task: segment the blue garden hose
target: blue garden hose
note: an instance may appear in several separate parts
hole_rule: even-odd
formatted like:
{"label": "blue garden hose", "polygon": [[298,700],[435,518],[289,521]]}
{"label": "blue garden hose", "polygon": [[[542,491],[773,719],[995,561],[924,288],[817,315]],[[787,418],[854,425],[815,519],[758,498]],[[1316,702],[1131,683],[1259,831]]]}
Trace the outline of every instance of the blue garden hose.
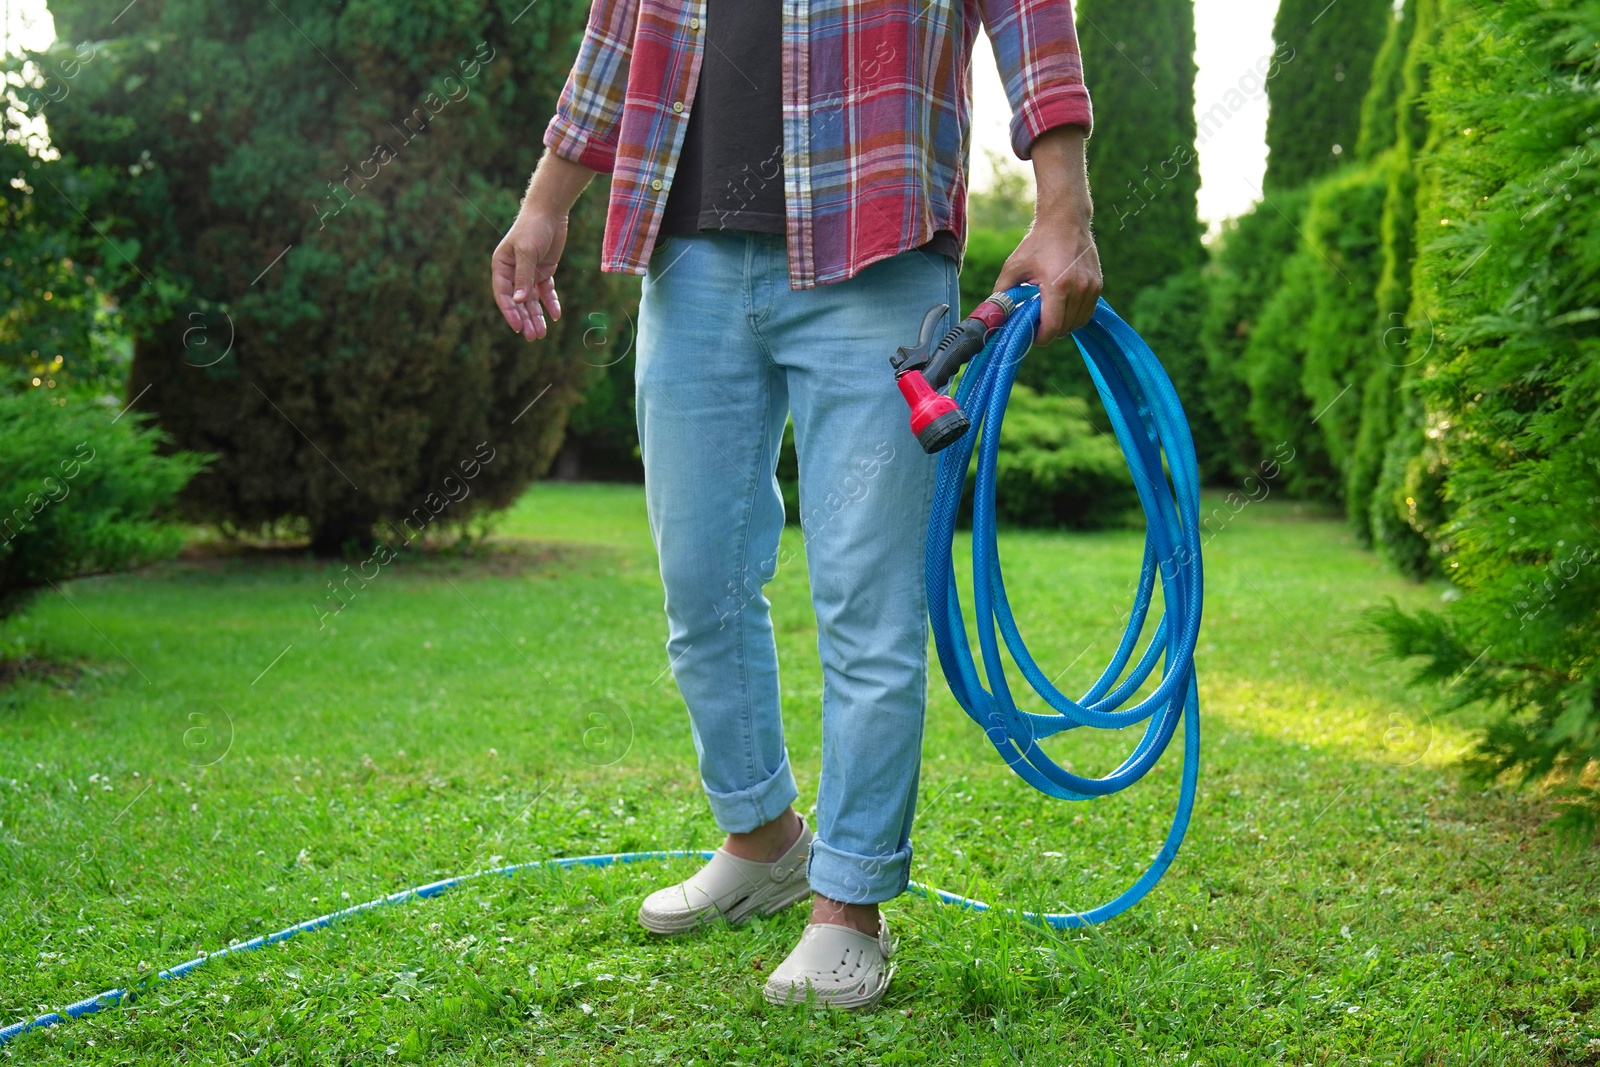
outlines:
{"label": "blue garden hose", "polygon": [[[1077,702],[1065,696],[1046,678],[1024,644],[1007,600],[999,562],[994,505],[1001,424],[1015,374],[1038,329],[1038,291],[1022,285],[1006,293],[1018,306],[964,373],[954,396],[975,427],[941,454],[926,547],[926,573],[930,618],[940,663],[953,694],[1011,768],[1027,783],[1056,799],[1081,800],[1117,793],[1149,773],[1183,720],[1184,758],[1179,799],[1171,830],[1148,869],[1119,897],[1084,912],[1021,913],[1023,918],[1057,928],[1077,927],[1113,918],[1143,898],[1171,865],[1186,831],[1194,803],[1199,763],[1198,697],[1193,660],[1201,617],[1202,582],[1198,520],[1198,473],[1189,429],[1171,382],[1146,344],[1101,299],[1091,322],[1073,333],[1125,454],[1146,516],[1146,544],[1135,602],[1120,645],[1100,677]],[[517,864],[442,880],[376,898],[187,961],[157,973],[156,982],[177,979],[213,960],[265,947],[378,907],[432,897],[483,875],[676,858],[712,858],[707,850],[667,850],[573,857]],[[1143,737],[1121,766],[1102,778],[1081,777],[1060,767],[1038,746],[1041,740],[1078,727],[1120,729],[1144,721]],[[969,646],[954,574],[952,552],[957,513],[974,447],[979,457],[972,531],[975,611],[984,672],[981,678]],[[0,1028],[0,1046],[25,1032],[43,1029],[134,999],[135,993],[118,987],[28,1021]],[[995,627],[1032,688],[1055,712],[1040,715],[1018,708],[1005,679]],[[1163,614],[1138,662],[1123,676],[1145,630],[1157,576],[1162,586]],[[988,904],[912,881],[910,889],[930,898],[980,911]],[[1150,694],[1130,709],[1121,707],[1145,684],[1160,659],[1161,679]]]}
{"label": "blue garden hose", "polygon": [[[1193,659],[1201,619],[1202,581],[1198,517],[1199,478],[1190,431],[1172,384],[1146,343],[1100,299],[1092,321],[1073,333],[1127,460],[1146,517],[1146,539],[1140,581],[1127,625],[1112,661],[1077,702],[1062,694],[1042,672],[1023,641],[1006,596],[996,537],[995,498],[1001,425],[1015,375],[1038,330],[1039,298],[1034,286],[1018,286],[1005,294],[1017,307],[964,372],[954,397],[975,427],[942,452],[926,545],[926,577],[930,618],[941,665],[952,693],[1008,764],[1027,784],[1058,799],[1081,800],[1113,794],[1140,780],[1159,760],[1182,718],[1184,726],[1184,761],[1178,805],[1167,839],[1142,876],[1114,900],[1082,912],[1025,914],[1025,918],[1063,929],[1110,919],[1138,902],[1154,886],[1174,859],[1192,813],[1199,766],[1198,694]],[[1038,746],[1041,740],[1074,728],[1120,729],[1145,722],[1143,738],[1123,763],[1104,778],[1085,778],[1061,768]],[[974,664],[955,580],[952,555],[956,518],[974,446],[978,454],[972,530],[974,605],[987,689]],[[997,624],[1008,650],[1031,686],[1055,712],[1040,715],[1019,709],[1006,681],[995,632]],[[1163,614],[1146,649],[1126,677],[1122,676],[1144,632],[1158,574],[1162,585]],[[1132,708],[1121,708],[1148,680],[1159,658],[1163,672],[1154,690]],[[987,906],[934,889],[938,899],[979,908]]]}
{"label": "blue garden hose", "polygon": [[[316,917],[278,931],[201,955],[158,973],[154,981],[163,982],[179,978],[208,963],[227,956],[260,949],[289,939],[298,934],[322,928],[336,921],[384,906],[437,896],[463,883],[491,874],[510,875],[533,868],[605,867],[617,863],[688,857],[710,859],[713,852],[700,850],[662,850],[655,851],[572,857],[516,864],[449,878],[394,893]],[[115,988],[28,1021],[21,1021],[0,1029],[0,1046],[26,1032],[47,1028],[135,999],[138,992]]]}

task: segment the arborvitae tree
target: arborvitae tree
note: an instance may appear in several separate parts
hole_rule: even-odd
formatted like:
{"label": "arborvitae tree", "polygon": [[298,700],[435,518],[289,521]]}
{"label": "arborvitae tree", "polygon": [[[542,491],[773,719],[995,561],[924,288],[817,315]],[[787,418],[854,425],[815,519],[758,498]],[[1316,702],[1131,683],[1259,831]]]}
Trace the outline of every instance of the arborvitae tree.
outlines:
{"label": "arborvitae tree", "polygon": [[1196,201],[1199,179],[1194,108],[1194,0],[1082,0],[1078,13],[1085,70],[1095,101],[1096,130],[1088,146],[1088,163],[1096,207],[1096,237],[1104,270],[1106,299],[1119,309],[1131,308],[1138,291],[1182,270],[1200,265],[1204,257]]}
{"label": "arborvitae tree", "polygon": [[1266,304],[1242,355],[1243,372],[1250,386],[1249,418],[1260,440],[1292,446],[1297,459],[1283,464],[1285,488],[1294,495],[1341,504],[1345,478],[1359,430],[1362,388],[1374,360],[1375,292],[1382,267],[1381,221],[1387,186],[1382,168],[1371,164],[1346,167],[1310,186],[1308,206],[1297,224],[1300,247],[1286,264],[1279,287]]}
{"label": "arborvitae tree", "polygon": [[1396,136],[1397,107],[1406,83],[1408,51],[1417,21],[1417,0],[1404,0],[1403,7],[1390,22],[1382,45],[1374,61],[1370,84],[1361,106],[1360,125],[1356,146],[1356,158],[1364,163],[1374,161],[1394,143]]}
{"label": "arborvitae tree", "polygon": [[1600,58],[1600,0],[1506,0],[1489,11],[1472,0],[1440,2],[1426,95],[1431,132],[1418,158],[1418,247],[1412,279],[1414,308],[1432,322],[1436,342],[1413,379],[1426,439],[1440,456],[1450,510],[1443,524],[1429,528],[1444,572],[1462,594],[1435,613],[1380,612],[1393,652],[1422,658],[1418,679],[1436,683],[1445,708],[1480,704],[1492,713],[1473,760],[1485,780],[1535,780],[1566,805],[1572,827],[1592,832],[1600,816],[1600,558],[1595,518],[1600,491],[1600,340],[1595,311],[1600,299],[1600,96],[1593,91]]}
{"label": "arborvitae tree", "polygon": [[481,0],[432,7],[186,0],[128,6],[120,0],[59,0],[52,7],[63,40],[92,41],[116,33],[121,47],[98,49],[47,113],[54,141],[88,164],[117,166],[128,179],[81,208],[91,217],[127,220],[106,234],[138,269],[123,295],[159,288],[174,298],[177,314],[135,331],[130,400],[158,417],[179,446],[217,454],[217,462],[185,491],[191,515],[248,528],[288,517],[306,523],[318,551],[370,543],[375,522],[389,540],[509,502],[549,463],[590,368],[577,356],[593,310],[610,310],[611,277],[598,274],[596,246],[605,192],[592,189],[573,217],[561,279],[566,313],[549,338],[530,345],[509,330],[488,295],[490,253],[514,217],[589,6],[579,0],[539,4],[522,11]]}
{"label": "arborvitae tree", "polygon": [[1281,462],[1281,487],[1291,496],[1328,502],[1335,499],[1338,476],[1315,420],[1317,413],[1305,391],[1302,379],[1307,356],[1306,326],[1316,311],[1317,277],[1321,269],[1316,252],[1302,241],[1300,248],[1284,264],[1280,285],[1265,305],[1244,349],[1242,370],[1251,392],[1246,414],[1258,439],[1276,453],[1292,455],[1292,459]]}
{"label": "arborvitae tree", "polygon": [[1417,237],[1430,231],[1416,216],[1420,195],[1418,157],[1429,137],[1430,124],[1426,107],[1430,59],[1440,24],[1439,0],[1408,0],[1406,16],[1414,19],[1395,107],[1395,136],[1384,166],[1389,179],[1383,219],[1384,266],[1377,290],[1377,359],[1363,395],[1363,426],[1347,479],[1348,512],[1359,533],[1370,531],[1370,540],[1404,573],[1420,579],[1432,570],[1431,534],[1444,522],[1443,462],[1425,433],[1423,408],[1414,391],[1439,338],[1427,308],[1414,306],[1413,277]]}
{"label": "arborvitae tree", "polygon": [[[1371,165],[1346,168],[1315,184],[1302,228],[1313,259],[1313,310],[1308,320],[1298,326],[1304,336],[1305,354],[1300,383],[1313,411],[1314,424],[1335,470],[1348,470],[1360,423],[1362,387],[1373,361],[1374,294],[1382,268],[1381,221],[1387,187],[1381,170]],[[1343,475],[1331,488],[1330,499],[1343,502]]]}
{"label": "arborvitae tree", "polygon": [[1343,0],[1329,5],[1325,0],[1281,0],[1274,25],[1273,37],[1280,54],[1294,53],[1269,84],[1270,107],[1266,136],[1269,153],[1264,185],[1268,192],[1299,186],[1354,157],[1359,132],[1362,102],[1370,84],[1374,60],[1392,19],[1392,0]]}
{"label": "arborvitae tree", "polygon": [[1251,337],[1259,326],[1264,307],[1280,286],[1285,264],[1302,242],[1297,227],[1307,201],[1302,190],[1273,196],[1271,204],[1258,204],[1245,214],[1225,224],[1204,273],[1210,292],[1201,337],[1206,365],[1204,400],[1226,441],[1232,479],[1246,478],[1262,460],[1272,458],[1275,441],[1259,442],[1247,414],[1252,399],[1243,356]]}
{"label": "arborvitae tree", "polygon": [[1374,301],[1377,315],[1371,340],[1375,354],[1356,399],[1361,414],[1353,451],[1345,470],[1345,508],[1357,537],[1365,544],[1372,544],[1371,506],[1385,448],[1393,432],[1398,400],[1398,381],[1409,337],[1402,325],[1403,305],[1396,312],[1396,281],[1403,247],[1409,248],[1412,161],[1408,146],[1399,146],[1399,101],[1405,96],[1409,51],[1417,22],[1418,0],[1407,0],[1391,25],[1374,65],[1372,83],[1363,102],[1357,156],[1387,185],[1380,229],[1383,261]]}

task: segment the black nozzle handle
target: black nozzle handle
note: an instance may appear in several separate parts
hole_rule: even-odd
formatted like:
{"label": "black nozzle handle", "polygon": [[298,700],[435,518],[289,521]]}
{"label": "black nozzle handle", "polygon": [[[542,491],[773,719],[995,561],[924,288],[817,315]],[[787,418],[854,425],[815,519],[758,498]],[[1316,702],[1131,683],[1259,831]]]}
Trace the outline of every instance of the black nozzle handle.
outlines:
{"label": "black nozzle handle", "polygon": [[943,390],[949,381],[962,366],[983,350],[989,331],[987,324],[976,318],[969,317],[963,320],[947,334],[931,357],[923,374],[931,387],[937,391]]}
{"label": "black nozzle handle", "polygon": [[936,330],[939,322],[949,310],[949,305],[941,303],[934,305],[926,312],[919,331],[919,338],[915,346],[902,346],[898,348],[895,356],[891,357],[891,365],[898,374],[925,367],[933,353]]}

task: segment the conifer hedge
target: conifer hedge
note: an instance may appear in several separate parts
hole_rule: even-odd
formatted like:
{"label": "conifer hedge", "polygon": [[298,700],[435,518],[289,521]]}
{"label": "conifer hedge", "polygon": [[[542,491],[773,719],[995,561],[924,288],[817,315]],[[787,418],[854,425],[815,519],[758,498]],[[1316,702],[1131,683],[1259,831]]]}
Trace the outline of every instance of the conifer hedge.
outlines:
{"label": "conifer hedge", "polygon": [[1508,0],[1491,8],[1443,0],[1429,78],[1429,144],[1420,163],[1414,298],[1436,341],[1413,381],[1424,433],[1448,474],[1442,485],[1448,514],[1430,533],[1445,573],[1463,593],[1439,612],[1402,613],[1390,607],[1374,616],[1396,654],[1421,657],[1420,679],[1440,682],[1447,707],[1485,703],[1501,712],[1478,745],[1476,765],[1487,777],[1505,773],[1549,783],[1566,802],[1564,818],[1572,827],[1592,830],[1600,813],[1600,500],[1600,211],[1600,0],[1560,3]]}

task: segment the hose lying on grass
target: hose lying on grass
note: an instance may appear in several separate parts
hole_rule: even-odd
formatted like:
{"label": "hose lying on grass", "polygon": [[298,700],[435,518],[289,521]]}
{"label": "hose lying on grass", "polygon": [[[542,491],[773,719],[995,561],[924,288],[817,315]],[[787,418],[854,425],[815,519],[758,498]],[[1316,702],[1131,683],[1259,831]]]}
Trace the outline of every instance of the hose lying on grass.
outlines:
{"label": "hose lying on grass", "polygon": [[[1198,698],[1193,659],[1200,624],[1202,583],[1198,519],[1198,475],[1190,432],[1171,382],[1139,336],[1101,300],[1092,321],[1073,333],[1124,452],[1146,516],[1146,544],[1135,602],[1117,651],[1098,679],[1078,701],[1066,697],[1047,679],[1025,646],[1007,600],[998,555],[994,502],[1001,423],[1015,374],[1037,331],[1039,311],[1037,291],[1024,285],[1005,294],[1014,309],[962,375],[954,399],[975,426],[941,454],[926,547],[926,568],[931,622],[941,666],[954,696],[1021,779],[1052,797],[1076,801],[1113,794],[1140,780],[1156,763],[1183,720],[1184,760],[1179,799],[1169,835],[1145,872],[1118,897],[1084,912],[1020,913],[1024,919],[1062,929],[1113,918],[1143,898],[1170,866],[1186,832],[1195,797],[1199,759]],[[174,980],[224,956],[253,951],[381,906],[434,897],[475,878],[541,868],[599,867],[656,859],[713,857],[707,850],[661,850],[533,861],[447,878],[347,907],[158,971],[155,982]],[[1062,769],[1038,746],[1041,740],[1077,727],[1118,730],[1145,721],[1143,738],[1118,768],[1102,778],[1083,777]],[[973,521],[974,603],[984,670],[981,678],[967,638],[953,567],[953,544],[957,513],[974,447],[979,455]],[[137,998],[138,992],[117,987],[34,1019],[0,1028],[0,1043]],[[997,626],[1012,657],[1054,715],[1019,710],[1006,682],[995,631]],[[1162,583],[1163,615],[1148,646],[1126,677],[1122,677],[1144,632],[1158,575]],[[932,899],[981,911],[989,904],[912,881],[909,889]],[[1130,709],[1121,706],[1146,683],[1159,659],[1163,670],[1154,691]]]}

